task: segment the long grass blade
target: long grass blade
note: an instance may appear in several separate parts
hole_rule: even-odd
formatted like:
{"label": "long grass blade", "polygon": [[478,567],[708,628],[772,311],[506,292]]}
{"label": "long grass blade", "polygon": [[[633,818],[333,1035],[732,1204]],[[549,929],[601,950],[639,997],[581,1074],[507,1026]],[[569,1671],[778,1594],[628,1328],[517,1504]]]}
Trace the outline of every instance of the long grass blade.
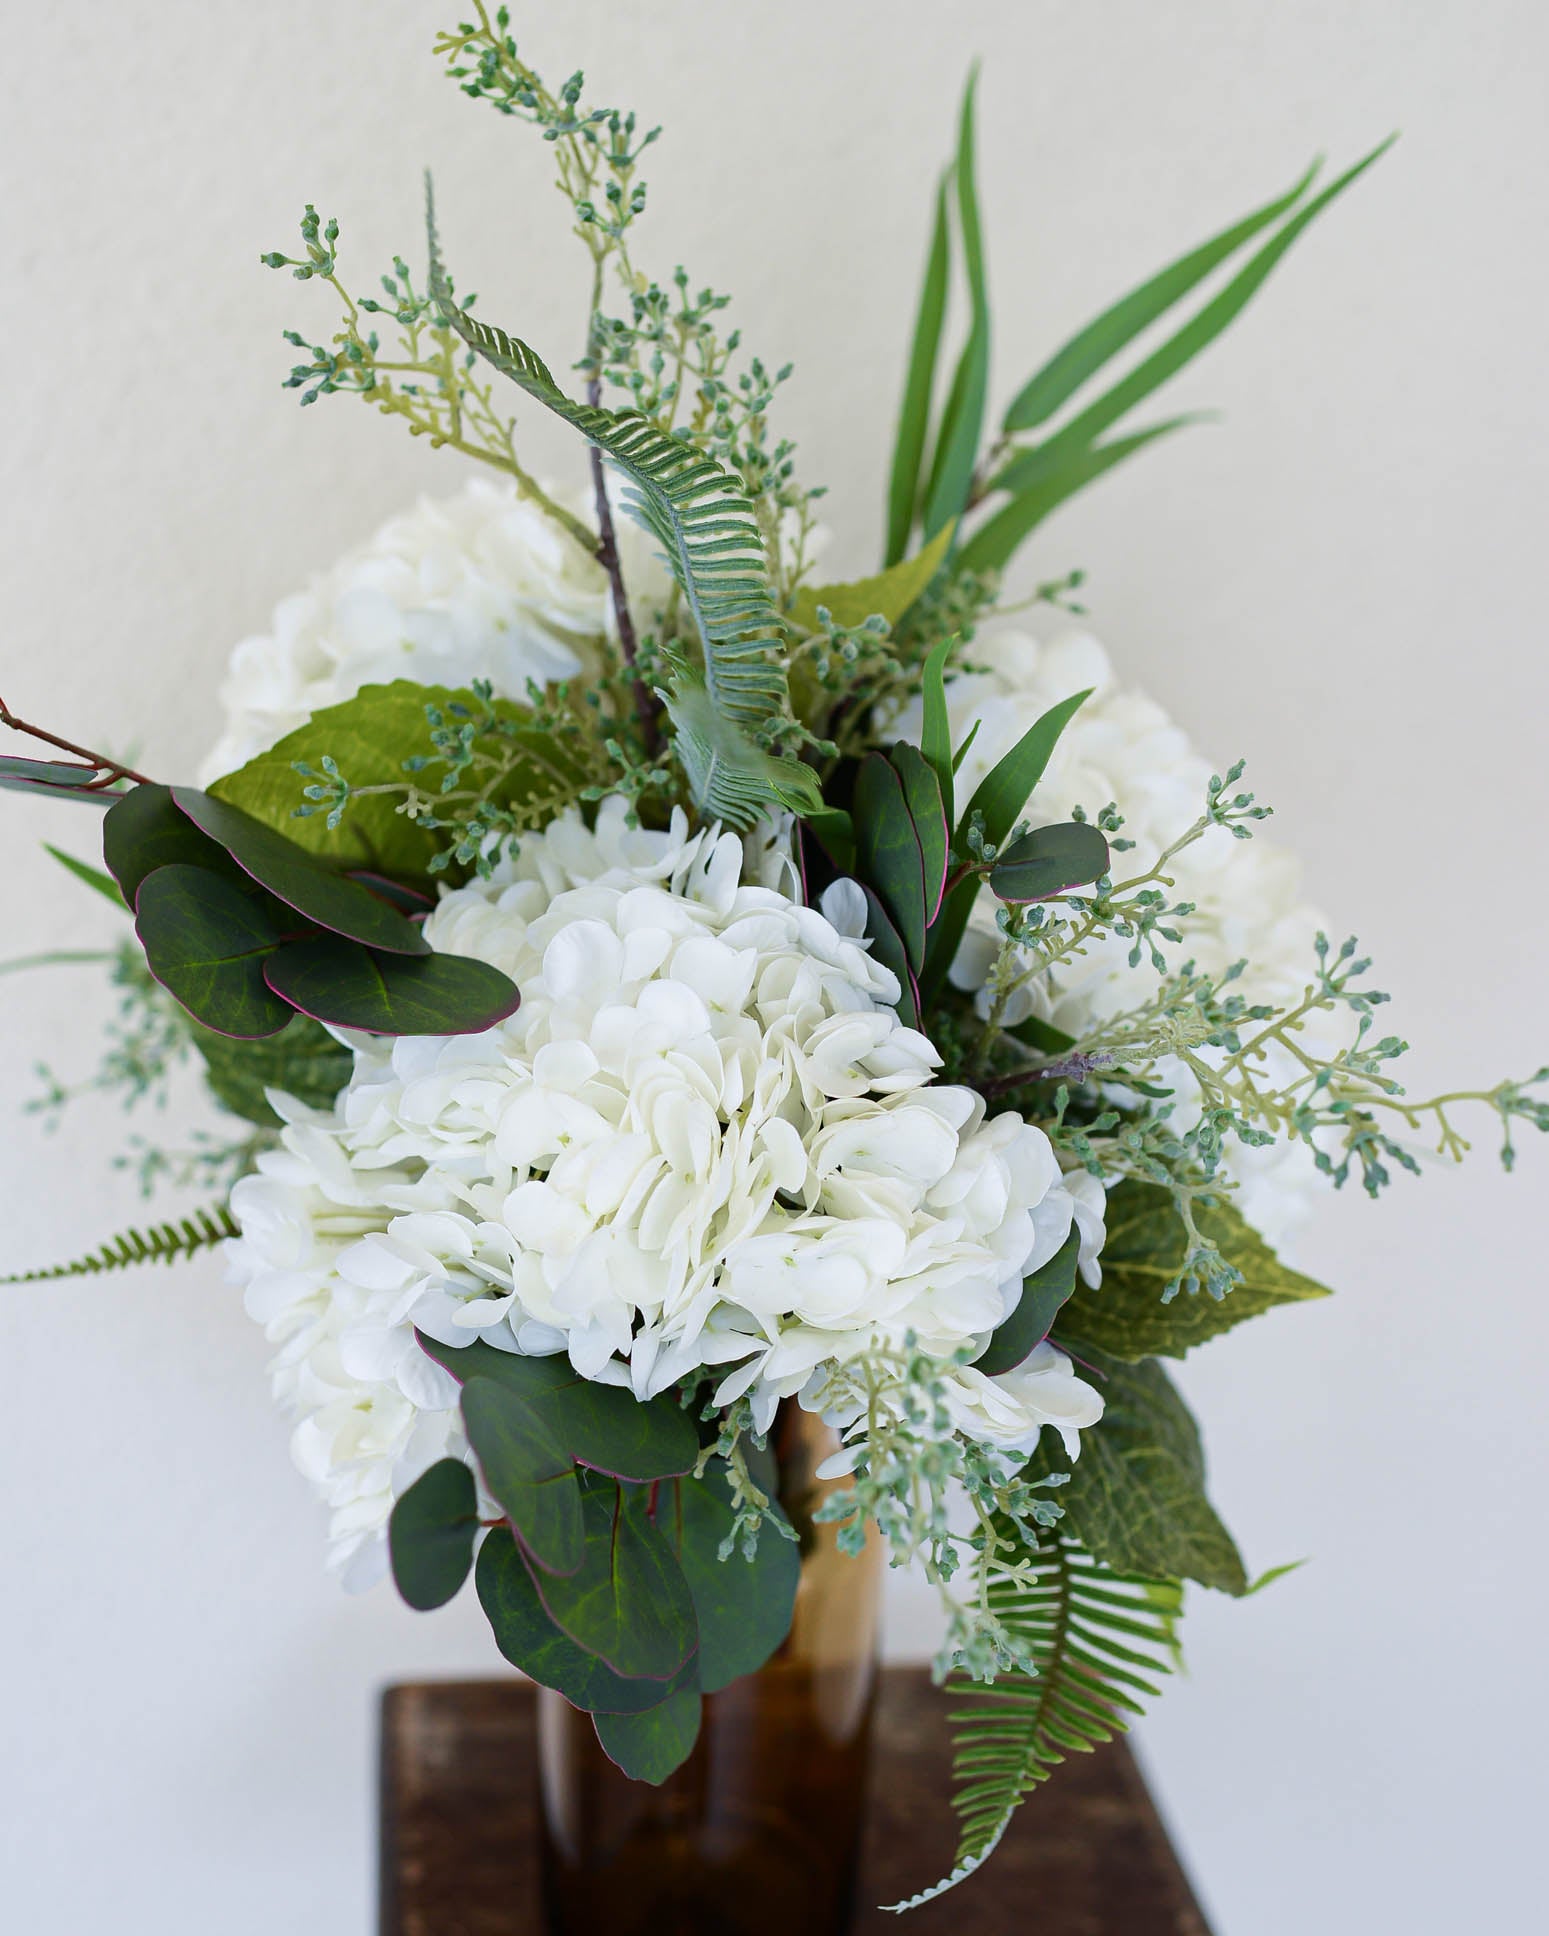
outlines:
{"label": "long grass blade", "polygon": [[987,405],[990,361],[990,314],[981,224],[977,197],[975,151],[977,69],[970,74],[962,105],[954,178],[970,302],[970,329],[955,372],[941,424],[925,505],[924,530],[927,540],[964,512],[970,494]]}
{"label": "long grass blade", "polygon": [[921,472],[928,442],[936,368],[945,315],[950,265],[950,240],[947,209],[947,176],[937,186],[933,228],[904,385],[889,482],[887,539],[884,563],[889,568],[901,561],[906,554],[919,500]]}

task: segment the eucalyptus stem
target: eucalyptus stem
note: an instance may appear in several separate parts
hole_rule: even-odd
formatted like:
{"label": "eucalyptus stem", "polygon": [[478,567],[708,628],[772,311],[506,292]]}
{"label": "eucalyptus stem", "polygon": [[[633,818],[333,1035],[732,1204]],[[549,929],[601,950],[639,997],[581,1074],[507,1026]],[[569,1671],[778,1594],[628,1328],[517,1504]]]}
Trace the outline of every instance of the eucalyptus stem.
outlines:
{"label": "eucalyptus stem", "polygon": [[0,725],[38,740],[88,763],[82,770],[91,774],[92,778],[83,781],[78,791],[89,792],[105,791],[123,779],[139,785],[152,784],[145,776],[131,768],[19,718],[11,712],[4,700],[0,698]]}

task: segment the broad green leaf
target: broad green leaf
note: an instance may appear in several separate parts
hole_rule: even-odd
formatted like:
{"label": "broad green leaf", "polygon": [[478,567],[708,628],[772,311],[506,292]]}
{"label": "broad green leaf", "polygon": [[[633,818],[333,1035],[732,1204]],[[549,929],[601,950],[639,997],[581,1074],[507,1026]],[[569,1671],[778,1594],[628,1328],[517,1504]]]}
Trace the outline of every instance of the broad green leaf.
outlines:
{"label": "broad green leaf", "polygon": [[80,881],[122,910],[128,905],[115,881],[108,875],[49,843],[44,843],[45,851]]}
{"label": "broad green leaf", "polygon": [[278,1126],[280,1120],[267,1099],[266,1090],[277,1090],[317,1109],[328,1110],[349,1079],[353,1066],[352,1054],[315,1021],[293,1012],[285,1028],[261,1041],[234,1042],[193,1022],[190,1029],[194,1045],[205,1065],[205,1079],[210,1092],[221,1106],[243,1120],[264,1127]]}
{"label": "broad green leaf", "polygon": [[176,807],[169,787],[146,783],[121,796],[110,809],[103,823],[103,850],[105,863],[126,901],[133,907],[141,882],[154,871],[169,864],[202,867],[222,875],[239,887],[246,884],[241,872],[217,844],[207,837]]}
{"label": "broad green leaf", "polygon": [[922,697],[923,717],[920,750],[936,774],[945,818],[949,829],[955,826],[954,797],[954,767],[950,721],[945,692],[945,672],[950,654],[959,641],[953,634],[940,641],[926,659],[922,673]]}
{"label": "broad green leaf", "polygon": [[958,559],[961,569],[976,572],[1003,571],[1026,538],[1061,504],[1114,467],[1174,430],[1208,419],[1210,412],[1184,413],[1130,435],[1057,453],[1047,470],[1036,476],[1024,475],[1012,500],[982,525],[965,544]]}
{"label": "broad green leaf", "polygon": [[[981,781],[959,823],[960,834],[976,812],[982,814],[985,838],[996,846],[1005,839],[1040,781],[1063,729],[1092,692],[1090,688],[1047,710]],[[951,891],[932,930],[920,989],[927,1006],[942,982],[961,943],[978,889],[978,880],[970,876]]]}
{"label": "broad green leaf", "polygon": [[1109,870],[1109,846],[1103,834],[1089,822],[1069,821],[1034,829],[1001,850],[987,880],[992,893],[1003,902],[1022,904],[1043,900],[1098,879]]}
{"label": "broad green leaf", "polygon": [[928,587],[945,560],[956,529],[955,522],[943,528],[919,552],[870,578],[853,582],[798,589],[789,609],[793,623],[811,633],[819,628],[818,608],[826,609],[835,623],[847,627],[859,626],[872,616],[881,616],[893,630]]}
{"label": "broad green leaf", "polygon": [[1290,216],[1223,289],[1171,337],[1039,447],[1013,459],[993,481],[995,488],[1016,492],[1033,473],[1029,468],[1035,460],[1043,465],[1094,442],[1106,430],[1190,362],[1232,323],[1292,245],[1311,222],[1386,151],[1395,137],[1390,137]]}
{"label": "broad green leaf", "polygon": [[954,176],[971,309],[969,333],[957,366],[943,415],[925,504],[924,527],[927,540],[961,517],[969,500],[987,403],[990,361],[990,314],[975,176],[975,106],[977,68],[970,75],[962,105]]}
{"label": "broad green leaf", "polygon": [[534,1578],[546,1612],[569,1637],[624,1677],[670,1681],[697,1651],[697,1628],[691,1594],[667,1536],[651,1512],[653,1491],[661,1505],[668,1497],[668,1489],[625,1487],[597,1479],[583,1489],[584,1540],[580,1567],[570,1576],[547,1574]]}
{"label": "broad green leaf", "polygon": [[975,1363],[975,1369],[992,1376],[1007,1372],[1021,1365],[1051,1329],[1058,1314],[1074,1291],[1081,1240],[1080,1230],[1073,1226],[1062,1246],[1050,1260],[1026,1277],[1016,1310],[998,1326]]}
{"label": "broad green leaf", "polygon": [[447,1457],[434,1464],[396,1500],[389,1522],[389,1549],[395,1585],[406,1603],[418,1611],[430,1611],[450,1601],[461,1587],[473,1564],[473,1546],[479,1523],[474,1476],[464,1461]]}
{"label": "broad green leaf", "polygon": [[947,302],[950,245],[947,206],[947,176],[937,186],[932,233],[904,386],[889,483],[886,564],[892,566],[904,557],[914,522],[921,489],[921,475],[929,434],[935,373]]}
{"label": "broad green leaf", "polygon": [[471,1377],[461,1389],[463,1423],[488,1489],[508,1516],[527,1554],[548,1573],[573,1574],[582,1566],[585,1539],[581,1495],[572,1459],[542,1409],[495,1380]]}
{"label": "broad green leaf", "polygon": [[275,1035],[291,1018],[291,1008],[265,983],[265,964],[284,940],[287,911],[267,897],[244,890],[217,873],[198,866],[172,863],[158,868],[139,884],[136,900],[136,928],[153,975],[196,1020],[217,1033],[244,1039]]}
{"label": "broad green leaf", "polygon": [[[475,1574],[477,1592],[499,1650],[508,1661],[541,1684],[561,1693],[572,1705],[592,1712],[629,1713],[658,1705],[678,1683],[623,1678],[565,1634],[546,1614],[528,1563],[523,1559],[509,1530],[503,1526],[491,1531],[480,1549]],[[693,1658],[678,1677],[692,1688],[698,1685]]]}
{"label": "broad green leaf", "polygon": [[929,927],[939,915],[948,868],[950,828],[938,778],[920,749],[907,742],[896,742],[887,755],[899,776],[921,853],[925,889],[926,923]]}
{"label": "broad green leaf", "polygon": [[689,1758],[697,1741],[701,1719],[701,1696],[696,1688],[685,1688],[671,1694],[656,1706],[640,1713],[595,1713],[594,1726],[603,1750],[627,1777],[659,1785]]}
{"label": "broad green leaf", "polygon": [[1165,1188],[1127,1179],[1109,1192],[1101,1288],[1081,1288],[1062,1316],[1060,1331],[1130,1363],[1156,1355],[1182,1358],[1188,1350],[1273,1307],[1328,1296],[1326,1288],[1281,1263],[1274,1252],[1229,1203],[1194,1212],[1198,1228],[1244,1276],[1221,1300],[1199,1293],[1161,1302],[1164,1289],[1180,1270],[1189,1246],[1187,1235]]}
{"label": "broad green leaf", "polygon": [[1003,423],[1009,433],[1034,428],[1052,416],[1089,377],[1199,284],[1233,253],[1298,202],[1317,174],[1319,163],[1315,162],[1290,191],[1215,235],[1140,285],[1068,340],[1029,380],[1008,408]]}
{"label": "broad green leaf", "polygon": [[422,1350],[463,1385],[475,1377],[494,1380],[524,1398],[541,1403],[546,1395],[573,1382],[578,1377],[565,1354],[538,1356],[500,1350],[479,1338],[463,1346],[451,1346],[417,1331],[416,1340]]}
{"label": "broad green leaf", "polygon": [[274,896],[318,926],[375,949],[413,956],[429,954],[429,947],[420,929],[362,884],[329,870],[292,840],[228,802],[191,788],[173,787],[173,804],[206,836],[217,843],[249,875]]}
{"label": "broad green leaf", "polygon": [[875,891],[864,882],[860,882],[867,905],[867,935],[870,940],[872,957],[892,972],[899,983],[900,995],[895,1008],[907,1027],[918,1028],[920,1021],[919,989],[903,939]]}
{"label": "broad green leaf", "polygon": [[[323,709],[273,747],[207,789],[215,798],[232,804],[301,847],[344,868],[377,872],[394,880],[426,881],[440,839],[404,816],[397,792],[352,798],[336,829],[328,826],[328,813],[308,810],[298,762],[318,773],[325,757],[333,760],[352,788],[400,788],[417,783],[433,794],[441,784],[438,767],[417,777],[404,772],[404,759],[432,754],[427,705],[456,725],[460,707],[471,717],[482,717],[485,703],[472,692],[400,680],[365,686],[349,699]],[[491,703],[513,764],[490,796],[496,806],[529,808],[541,820],[571,801],[587,779],[552,736],[525,728],[529,709],[498,696]]]}
{"label": "broad green leaf", "polygon": [[722,1560],[721,1547],[731,1539],[735,1510],[724,1461],[711,1461],[701,1479],[683,1479],[677,1488],[677,1554],[692,1595],[699,1631],[698,1682],[703,1693],[712,1693],[763,1666],[789,1632],[801,1565],[799,1545],[768,1520],[761,1530],[753,1561],[734,1550]]}
{"label": "broad green leaf", "polygon": [[1237,1547],[1205,1495],[1203,1458],[1197,1424],[1156,1360],[1130,1364],[1097,1355],[1105,1409],[1101,1422],[1081,1434],[1081,1457],[1069,1461],[1057,1433],[1045,1432],[1027,1470],[1030,1479],[1064,1472],[1070,1476],[1057,1495],[1065,1515],[1065,1527],[1100,1562],[1115,1569],[1152,1578],[1188,1578],[1231,1595],[1244,1595],[1249,1585]]}
{"label": "broad green leaf", "polygon": [[920,839],[908,806],[900,773],[883,753],[874,750],[866,754],[858,767],[851,807],[855,835],[857,867],[863,885],[875,890],[902,940],[909,965],[917,971],[923,960],[927,920],[930,909]]}
{"label": "broad green leaf", "polygon": [[405,955],[379,953],[336,935],[319,935],[290,943],[266,961],[262,974],[272,989],[295,1008],[319,1021],[385,1035],[448,1035],[482,1033],[515,1012],[520,994],[508,977],[482,961],[450,954]]}

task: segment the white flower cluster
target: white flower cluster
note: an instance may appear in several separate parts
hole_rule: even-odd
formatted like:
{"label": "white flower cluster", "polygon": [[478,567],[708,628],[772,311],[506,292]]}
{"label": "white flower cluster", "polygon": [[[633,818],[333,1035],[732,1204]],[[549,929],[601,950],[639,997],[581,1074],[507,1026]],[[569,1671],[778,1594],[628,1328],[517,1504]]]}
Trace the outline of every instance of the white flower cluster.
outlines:
{"label": "white flower cluster", "polygon": [[[957,795],[965,802],[992,767],[1047,708],[1089,687],[1093,693],[1066,728],[1025,814],[1034,823],[1064,819],[1076,805],[1093,815],[1110,802],[1118,805],[1134,848],[1115,859],[1124,874],[1141,874],[1199,815],[1212,769],[1163,709],[1140,690],[1119,683],[1103,645],[1087,633],[1071,632],[1044,643],[1014,628],[990,626],[974,638],[969,655],[984,670],[950,680],[946,694],[954,746],[979,727],[960,770]],[[1293,855],[1257,834],[1247,843],[1213,831],[1170,863],[1175,898],[1195,903],[1177,959],[1193,958],[1201,971],[1217,975],[1242,958],[1251,965],[1239,987],[1254,1000],[1287,1003],[1298,999],[1309,978],[1321,915],[1300,899],[1300,866]],[[1081,959],[1026,987],[1012,1021],[1034,1012],[1077,1038],[1144,998],[1144,980],[1127,964],[1129,942],[1115,936],[1093,944]],[[1273,1241],[1283,1241],[1304,1219],[1318,1181],[1306,1149],[1282,1143],[1258,1150],[1233,1146],[1228,1156],[1244,1214]],[[982,894],[951,977],[958,987],[981,991],[998,946],[993,902]],[[918,740],[922,711],[917,700],[894,721],[891,731]],[[1186,1071],[1176,1068],[1180,1123],[1188,1122],[1194,1087]]]}
{"label": "white flower cluster", "polygon": [[[1102,1190],[1085,1175],[1063,1176],[1046,1135],[1010,1112],[990,1119],[972,1091],[931,1083],[939,1054],[891,1010],[897,983],[866,951],[860,891],[842,881],[812,910],[769,885],[746,883],[744,845],[730,834],[629,830],[622,801],[607,801],[592,833],[573,812],[529,839],[492,879],[448,893],[426,926],[435,948],[491,961],[519,984],[521,1009],[482,1036],[357,1042],[354,1077],[326,1114],[284,1102],[284,1144],[235,1190],[231,1270],[279,1351],[274,1374],[280,1398],[300,1415],[295,1454],[333,1505],[336,1555],[360,1581],[381,1565],[380,1535],[396,1493],[457,1439],[454,1383],[417,1348],[414,1328],[450,1344],[481,1338],[506,1351],[568,1354],[579,1373],[651,1396],[710,1367],[718,1405],[748,1394],[760,1427],[788,1395],[821,1405],[825,1369],[916,1340],[942,1359],[986,1335],[1014,1309],[1025,1274],[1051,1257],[1077,1223],[1089,1282],[1102,1240]],[[1003,1379],[953,1372],[952,1413],[964,1431],[1005,1448],[1030,1449],[1045,1422],[1072,1435],[1101,1415],[1101,1401],[1051,1346]]]}
{"label": "white flower cluster", "polygon": [[[612,619],[605,575],[561,525],[507,482],[477,478],[451,498],[423,499],[275,609],[271,631],[236,645],[221,693],[224,734],[201,771],[202,783],[234,770],[300,725],[314,712],[352,696],[362,685],[399,679],[459,687],[481,677],[506,696],[525,699],[528,680],[543,684],[573,676],[589,665],[588,644],[610,631]],[[626,580],[643,613],[664,595],[666,577],[647,536],[626,517],[616,525]],[[565,507],[590,516],[579,496]]]}

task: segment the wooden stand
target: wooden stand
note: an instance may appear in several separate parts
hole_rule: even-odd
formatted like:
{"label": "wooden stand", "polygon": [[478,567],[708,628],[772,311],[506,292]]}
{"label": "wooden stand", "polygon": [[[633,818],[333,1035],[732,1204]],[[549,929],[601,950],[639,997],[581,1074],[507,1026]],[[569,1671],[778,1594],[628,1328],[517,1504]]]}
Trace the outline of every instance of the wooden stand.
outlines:
{"label": "wooden stand", "polygon": [[[948,1805],[950,1748],[943,1702],[922,1668],[886,1668],[877,1714],[872,1793],[855,1936],[1021,1936],[1209,1936],[1205,1923],[1129,1751],[1121,1742],[1070,1761],[1024,1805],[985,1870],[940,1900],[899,1920],[877,1908],[928,1886],[951,1867],[956,1822]],[[542,1936],[537,1887],[535,1704],[529,1684],[503,1681],[408,1684],[387,1689],[382,1703],[380,1936]]]}

